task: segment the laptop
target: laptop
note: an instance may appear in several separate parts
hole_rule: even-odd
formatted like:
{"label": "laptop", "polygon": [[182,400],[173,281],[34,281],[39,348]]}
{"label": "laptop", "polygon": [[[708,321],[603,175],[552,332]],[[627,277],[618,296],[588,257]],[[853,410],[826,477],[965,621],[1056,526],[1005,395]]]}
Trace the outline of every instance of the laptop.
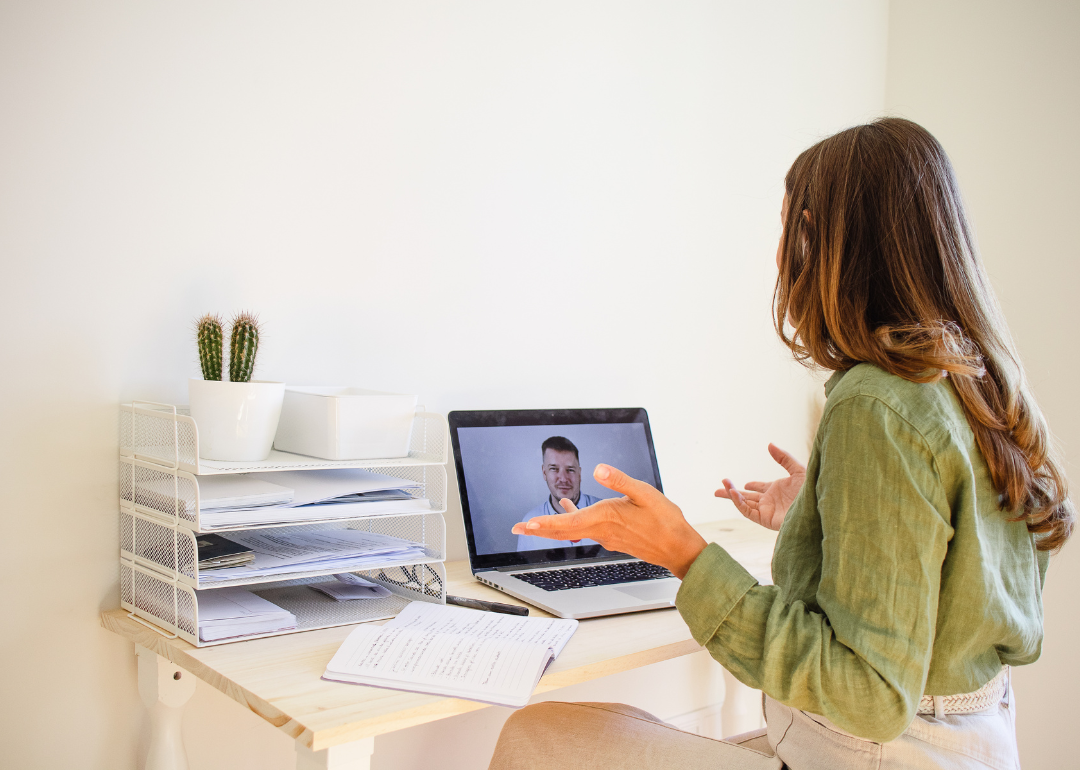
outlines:
{"label": "laptop", "polygon": [[453,411],[448,416],[472,574],[481,582],[563,618],[583,618],[672,607],[680,582],[663,568],[605,548],[592,540],[558,541],[510,532],[514,524],[536,516],[563,513],[557,502],[563,498],[576,499],[579,508],[619,495],[596,482],[591,471],[603,461],[663,491],[646,410],[632,409]]}

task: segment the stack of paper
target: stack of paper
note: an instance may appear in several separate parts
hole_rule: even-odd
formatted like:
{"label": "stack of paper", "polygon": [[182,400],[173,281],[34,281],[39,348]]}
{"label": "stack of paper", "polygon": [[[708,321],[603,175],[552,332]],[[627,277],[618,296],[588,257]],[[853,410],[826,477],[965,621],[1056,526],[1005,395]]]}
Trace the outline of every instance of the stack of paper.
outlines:
{"label": "stack of paper", "polygon": [[199,574],[200,585],[230,580],[258,578],[299,572],[360,570],[378,564],[414,562],[428,558],[422,546],[415,542],[390,536],[345,529],[330,529],[318,531],[293,532],[286,530],[276,530],[272,532],[230,532],[230,539],[255,552],[255,559],[250,565],[219,569]]}
{"label": "stack of paper", "polygon": [[[405,513],[430,510],[430,503],[425,499],[412,497],[410,491],[421,487],[415,482],[359,469],[325,469],[327,470],[287,471],[250,474],[234,474],[200,477],[200,521],[203,529],[210,530],[228,527],[268,525],[286,523],[349,518],[390,513]],[[273,503],[251,504],[257,493],[267,493],[267,487],[277,487],[281,495],[288,494],[289,499]],[[246,488],[250,490],[250,495],[240,496],[238,492]]]}
{"label": "stack of paper", "polygon": [[[316,470],[199,476],[199,505],[201,530],[210,531],[223,528],[269,526],[291,523],[335,520],[367,516],[430,511],[430,501],[412,496],[422,486],[418,483],[361,469],[323,469]],[[170,480],[158,479],[138,484],[136,501],[171,516],[177,504],[174,485]],[[179,501],[181,512],[193,514],[184,501]]]}
{"label": "stack of paper", "polygon": [[294,500],[294,490],[268,480],[264,474],[228,474],[224,475],[200,477],[199,486],[202,511],[227,510],[241,511],[254,508],[289,505]]}
{"label": "stack of paper", "polygon": [[239,588],[222,588],[211,591],[199,592],[198,597],[198,626],[199,638],[203,641],[214,641],[222,639],[266,633],[296,628],[297,622],[295,616],[270,602],[246,590]]}

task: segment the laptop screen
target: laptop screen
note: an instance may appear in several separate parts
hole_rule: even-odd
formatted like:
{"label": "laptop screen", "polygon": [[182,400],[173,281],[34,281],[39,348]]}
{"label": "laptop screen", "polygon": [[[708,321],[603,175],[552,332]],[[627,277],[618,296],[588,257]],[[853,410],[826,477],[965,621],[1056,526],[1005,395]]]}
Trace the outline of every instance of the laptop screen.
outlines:
{"label": "laptop screen", "polygon": [[569,497],[581,509],[598,501],[621,496],[596,482],[591,474],[597,463],[606,463],[661,490],[660,480],[646,411],[642,409],[597,409],[593,410],[515,410],[451,412],[449,418],[465,527],[473,569],[581,560],[620,556],[591,540],[561,541],[511,533],[514,524],[537,516],[563,513],[557,501]]}

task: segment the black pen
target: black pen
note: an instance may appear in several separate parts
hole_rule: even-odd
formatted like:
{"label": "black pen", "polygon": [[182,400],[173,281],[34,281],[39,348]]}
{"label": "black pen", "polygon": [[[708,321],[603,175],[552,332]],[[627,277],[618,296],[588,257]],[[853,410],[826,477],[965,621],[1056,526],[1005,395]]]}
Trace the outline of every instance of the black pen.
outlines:
{"label": "black pen", "polygon": [[456,596],[446,595],[446,604],[453,605],[484,611],[488,611],[514,615],[529,615],[529,608],[527,607]]}

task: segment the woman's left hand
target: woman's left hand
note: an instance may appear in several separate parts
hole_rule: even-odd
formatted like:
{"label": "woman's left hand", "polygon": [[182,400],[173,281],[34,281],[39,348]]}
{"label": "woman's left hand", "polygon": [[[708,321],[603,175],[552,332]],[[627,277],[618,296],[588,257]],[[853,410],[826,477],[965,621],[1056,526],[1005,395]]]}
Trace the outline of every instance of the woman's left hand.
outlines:
{"label": "woman's left hand", "polygon": [[567,498],[559,502],[567,513],[562,515],[535,517],[527,522],[515,524],[512,531],[516,534],[537,536],[559,540],[593,539],[609,550],[626,553],[650,563],[665,567],[681,579],[707,544],[703,537],[694,530],[685,519],[680,508],[649,484],[633,479],[617,469],[601,464],[595,468],[594,477],[600,484],[625,496],[621,498],[603,500],[579,511]]}

